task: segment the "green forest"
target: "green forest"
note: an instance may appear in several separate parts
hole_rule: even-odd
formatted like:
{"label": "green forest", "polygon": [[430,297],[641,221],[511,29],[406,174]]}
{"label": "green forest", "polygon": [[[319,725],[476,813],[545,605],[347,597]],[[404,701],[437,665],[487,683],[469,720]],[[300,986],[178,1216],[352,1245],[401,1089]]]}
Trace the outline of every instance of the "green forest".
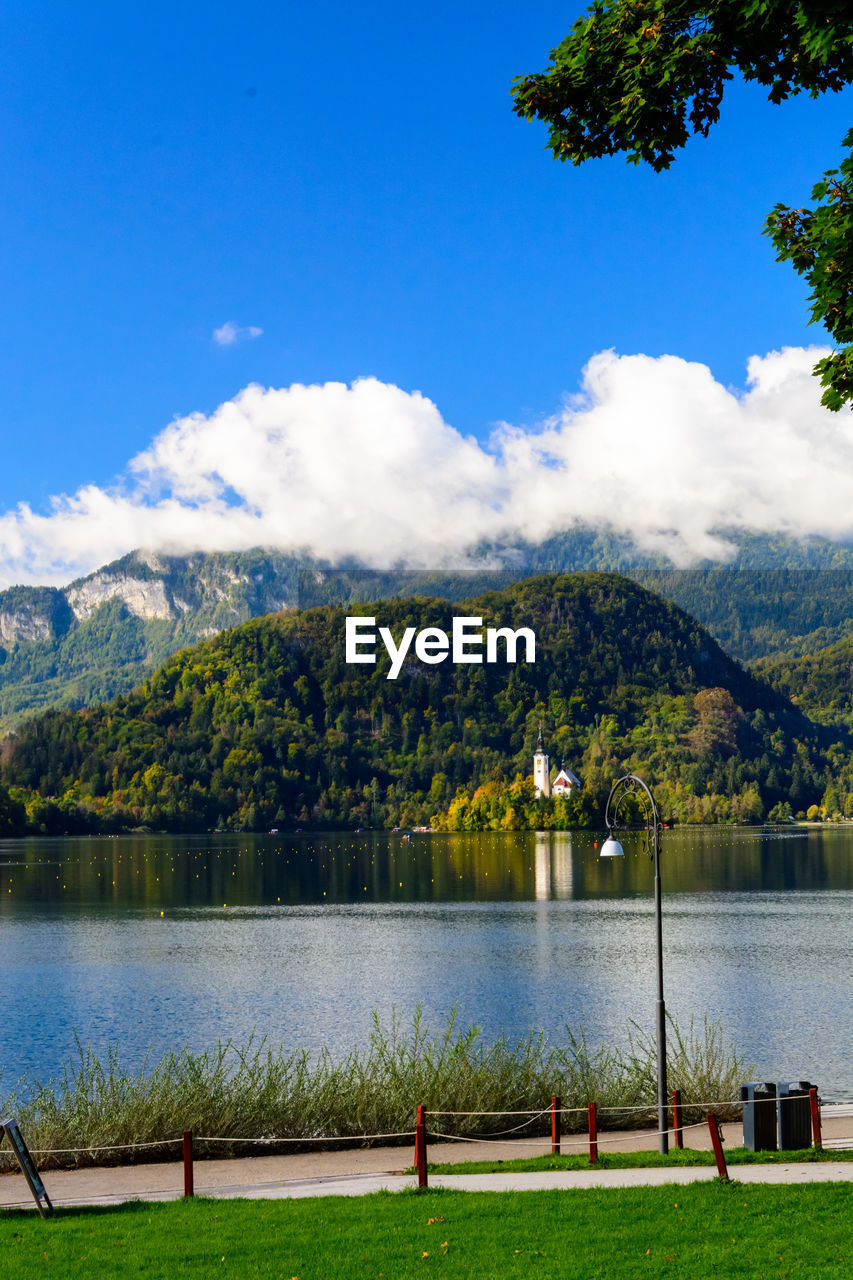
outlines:
{"label": "green forest", "polygon": [[[460,602],[540,574],[591,571],[621,572],[682,608],[703,625],[732,657],[748,664],[769,656],[815,651],[853,633],[853,549],[818,539],[803,541],[739,533],[732,562],[678,570],[614,534],[577,528],[535,544],[482,546],[469,570],[370,570],[354,565],[333,567],[260,547],[241,553],[218,552],[176,556],[134,552],[61,589],[30,586],[0,590],[0,734],[14,730],[27,717],[50,708],[91,706],[131,691],[177,651],[225,629],[272,611],[425,596]],[[127,602],[136,592],[136,613]],[[80,609],[81,591],[89,603]]]}
{"label": "green forest", "polygon": [[[257,618],[173,656],[141,687],[104,705],[77,711],[51,710],[24,723],[2,748],[0,830],[13,831],[234,830],[432,825],[447,829],[538,829],[599,823],[610,784],[621,772],[638,771],[652,784],[665,819],[682,822],[759,821],[825,809],[828,817],[853,811],[850,728],[791,700],[779,676],[772,685],[739,666],[689,615],[636,583],[612,573],[582,573],[531,578],[454,606],[444,600],[406,597],[365,606],[323,606]],[[450,628],[454,613],[481,616],[485,626],[532,626],[537,638],[536,663],[426,666],[410,654],[397,680],[387,680],[388,658],[380,644],[375,667],[348,665],[344,659],[345,613],[371,613],[397,637],[405,626]],[[536,799],[530,763],[541,723],[553,765],[568,764],[584,785],[568,799]]]}

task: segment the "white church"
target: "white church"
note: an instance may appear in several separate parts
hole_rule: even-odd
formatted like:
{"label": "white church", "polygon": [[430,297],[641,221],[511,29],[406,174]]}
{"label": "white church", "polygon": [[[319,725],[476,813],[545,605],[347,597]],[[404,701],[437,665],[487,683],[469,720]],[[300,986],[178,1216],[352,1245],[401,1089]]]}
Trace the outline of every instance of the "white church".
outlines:
{"label": "white church", "polygon": [[563,765],[552,782],[550,776],[550,758],[545,749],[541,726],[533,759],[533,778],[537,797],[562,796],[569,796],[573,789],[581,790],[581,782],[574,773]]}

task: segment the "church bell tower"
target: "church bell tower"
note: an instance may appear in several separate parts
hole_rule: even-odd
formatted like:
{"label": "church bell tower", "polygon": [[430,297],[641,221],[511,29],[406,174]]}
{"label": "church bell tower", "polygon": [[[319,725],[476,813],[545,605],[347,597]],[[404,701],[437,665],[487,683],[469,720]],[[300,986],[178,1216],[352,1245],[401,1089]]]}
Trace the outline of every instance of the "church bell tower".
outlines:
{"label": "church bell tower", "polygon": [[549,758],[545,751],[541,723],[537,743],[533,758],[533,778],[537,797],[544,796],[550,796]]}

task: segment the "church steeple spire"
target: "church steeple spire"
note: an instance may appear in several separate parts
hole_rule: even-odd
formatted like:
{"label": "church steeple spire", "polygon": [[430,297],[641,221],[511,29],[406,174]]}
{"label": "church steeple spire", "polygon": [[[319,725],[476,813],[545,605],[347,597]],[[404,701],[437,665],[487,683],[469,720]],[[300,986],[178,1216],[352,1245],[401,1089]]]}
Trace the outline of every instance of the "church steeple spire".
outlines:
{"label": "church steeple spire", "polygon": [[545,748],[541,722],[540,722],[537,742],[533,762],[533,779],[537,796],[550,796],[550,774],[549,770],[550,762]]}

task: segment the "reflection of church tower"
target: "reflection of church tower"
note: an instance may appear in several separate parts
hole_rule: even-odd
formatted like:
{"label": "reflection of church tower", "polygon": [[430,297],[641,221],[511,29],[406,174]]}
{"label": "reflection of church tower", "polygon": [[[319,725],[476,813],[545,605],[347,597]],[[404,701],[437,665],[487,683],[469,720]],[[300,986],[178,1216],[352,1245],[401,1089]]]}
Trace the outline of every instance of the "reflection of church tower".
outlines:
{"label": "reflection of church tower", "polygon": [[533,759],[533,778],[537,797],[541,796],[550,797],[549,758],[545,751],[541,725],[540,725],[538,739]]}

